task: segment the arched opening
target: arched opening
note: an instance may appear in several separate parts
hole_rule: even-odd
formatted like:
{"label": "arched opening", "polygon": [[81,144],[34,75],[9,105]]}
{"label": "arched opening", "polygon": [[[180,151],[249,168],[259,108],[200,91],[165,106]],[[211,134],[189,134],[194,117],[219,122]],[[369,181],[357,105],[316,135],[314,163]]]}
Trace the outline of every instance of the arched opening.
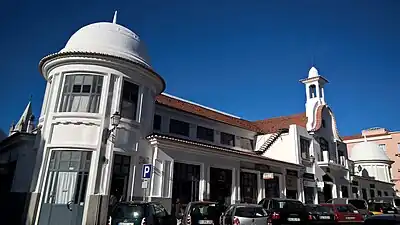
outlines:
{"label": "arched opening", "polygon": [[315,98],[317,96],[316,93],[317,89],[316,91],[316,85],[313,84],[309,86],[309,94],[310,98]]}

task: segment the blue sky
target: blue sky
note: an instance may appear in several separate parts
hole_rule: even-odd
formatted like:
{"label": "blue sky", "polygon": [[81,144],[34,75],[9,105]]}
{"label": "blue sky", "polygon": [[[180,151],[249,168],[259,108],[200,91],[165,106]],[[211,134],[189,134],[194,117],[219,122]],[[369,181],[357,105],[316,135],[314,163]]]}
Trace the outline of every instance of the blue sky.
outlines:
{"label": "blue sky", "polygon": [[325,90],[328,104],[333,108],[341,135],[357,134],[363,128],[378,126],[400,131],[398,95],[400,80],[400,1],[393,0],[379,1],[344,0],[332,1],[287,1],[283,0],[267,1],[174,0],[170,1],[83,1],[79,0],[59,1],[33,1],[24,3],[6,0],[0,2],[0,28],[1,70],[0,81],[1,107],[0,128],[7,131],[11,120],[18,120],[32,93],[35,114],[39,114],[44,92],[45,81],[38,71],[38,62],[43,56],[60,50],[72,34],[82,26],[95,22],[112,20],[114,10],[118,10],[118,22],[136,32],[147,44],[153,67],[166,80],[168,93],[251,120],[261,119],[304,112],[305,95],[304,86],[297,81],[306,77],[313,60],[320,72],[330,81]]}

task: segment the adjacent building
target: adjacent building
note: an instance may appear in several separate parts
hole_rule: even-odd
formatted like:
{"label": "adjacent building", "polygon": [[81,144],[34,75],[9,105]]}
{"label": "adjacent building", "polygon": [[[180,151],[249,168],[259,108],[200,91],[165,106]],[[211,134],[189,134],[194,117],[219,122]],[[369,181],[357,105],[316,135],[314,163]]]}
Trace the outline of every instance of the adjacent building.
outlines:
{"label": "adjacent building", "polygon": [[[311,68],[307,77],[301,81],[306,92],[305,113],[255,121],[251,121],[164,93],[165,81],[152,67],[144,45],[137,34],[116,23],[116,14],[112,23],[100,22],[84,26],[72,35],[63,49],[42,59],[39,65],[40,71],[47,83],[43,104],[37,127],[28,133],[37,139],[30,144],[32,153],[29,157],[31,164],[28,189],[29,198],[23,212],[28,224],[51,225],[106,224],[110,194],[122,200],[149,200],[160,201],[169,211],[173,202],[178,199],[183,203],[200,200],[222,201],[226,204],[241,202],[256,203],[266,197],[283,197],[297,199],[307,203],[324,202],[332,198],[350,196],[354,177],[352,163],[347,154],[347,149],[338,132],[333,112],[325,100],[325,86],[328,80],[320,75],[315,67]],[[377,186],[383,182],[368,176],[367,181]],[[354,163],[367,169],[368,165],[362,159]],[[391,161],[379,161],[385,170],[390,166]],[[146,165],[152,165],[150,176],[142,169]],[[17,173],[10,186],[15,187],[20,179]],[[24,127],[27,122],[16,127]],[[12,136],[3,141],[11,140]]]}
{"label": "adjacent building", "polygon": [[[356,160],[360,157],[365,160],[371,160],[373,163],[373,167],[368,170],[368,174],[375,177],[379,180],[389,183],[394,183],[395,194],[400,196],[400,160],[399,156],[400,150],[400,132],[390,131],[384,128],[376,127],[364,130],[360,134],[344,137],[344,141],[347,145],[348,151],[351,156],[355,155],[353,160]],[[383,191],[378,192],[379,188],[371,188],[371,190],[366,189],[368,197],[373,196],[385,195]]]}

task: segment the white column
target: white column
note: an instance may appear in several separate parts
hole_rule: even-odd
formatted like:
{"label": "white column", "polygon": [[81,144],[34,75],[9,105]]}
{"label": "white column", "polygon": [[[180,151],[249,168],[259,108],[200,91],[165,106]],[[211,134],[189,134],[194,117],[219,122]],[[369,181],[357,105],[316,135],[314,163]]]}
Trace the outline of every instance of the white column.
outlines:
{"label": "white column", "polygon": [[237,182],[237,173],[236,175],[237,171],[236,168],[232,168],[232,182],[231,186],[232,191],[231,196],[231,204],[235,204],[235,203],[237,199],[237,189],[238,191]]}
{"label": "white column", "polygon": [[287,170],[283,169],[282,170],[281,182],[279,182],[283,185],[280,185],[281,197],[284,198],[286,197],[286,175],[287,177],[286,172],[286,171]]}
{"label": "white column", "polygon": [[261,172],[259,171],[257,171],[257,182],[258,180],[257,185],[258,192],[257,199],[257,203],[261,201],[262,199],[262,191],[261,184],[262,186],[261,181]]}

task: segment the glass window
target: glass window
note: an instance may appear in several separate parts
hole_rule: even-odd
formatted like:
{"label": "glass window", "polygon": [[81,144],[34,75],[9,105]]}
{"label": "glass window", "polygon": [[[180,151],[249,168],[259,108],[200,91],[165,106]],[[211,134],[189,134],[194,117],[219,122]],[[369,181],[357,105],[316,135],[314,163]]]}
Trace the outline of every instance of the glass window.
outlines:
{"label": "glass window", "polygon": [[349,197],[348,191],[348,187],[346,186],[341,186],[342,198],[345,198]]}
{"label": "glass window", "polygon": [[222,132],[220,132],[220,143],[226,145],[235,146],[235,137],[234,135]]}
{"label": "glass window", "polygon": [[145,214],[145,205],[125,204],[119,204],[115,209],[112,214],[112,217],[116,219],[130,219],[143,218]]}
{"label": "glass window", "polygon": [[161,125],[162,117],[159,115],[154,115],[153,128],[153,130],[161,130]]}
{"label": "glass window", "polygon": [[197,138],[201,140],[204,140],[212,142],[214,141],[214,130],[212,129],[200,126],[197,126]]}
{"label": "glass window", "polygon": [[352,200],[348,200],[348,203],[352,205],[358,209],[367,209],[367,202],[366,204],[365,200],[355,199],[350,199]]}
{"label": "glass window", "polygon": [[235,216],[249,218],[266,217],[267,215],[266,211],[261,207],[237,207],[235,211]]}
{"label": "glass window", "polygon": [[310,145],[310,140],[306,139],[302,137],[301,136],[300,141],[301,157],[304,159],[309,159],[310,157],[309,151]]}
{"label": "glass window", "polygon": [[138,104],[139,94],[139,86],[130,82],[126,81],[124,81],[123,86],[121,106],[121,117],[131,119],[136,121]]}
{"label": "glass window", "polygon": [[189,137],[189,132],[190,128],[189,123],[188,123],[181,121],[173,119],[170,119],[170,123],[169,128],[170,133],[176,134]]}
{"label": "glass window", "polygon": [[219,211],[216,204],[214,203],[196,203],[198,204],[193,204],[190,213],[190,215],[194,217],[202,217],[206,216],[212,218],[218,218],[219,216]]}
{"label": "glass window", "polygon": [[397,144],[398,152],[400,152],[400,143]]}
{"label": "glass window", "polygon": [[99,111],[101,93],[103,81],[103,76],[93,75],[66,75],[65,77],[63,90],[61,103],[60,112],[81,112],[98,113]]}
{"label": "glass window", "polygon": [[353,213],[356,209],[350,205],[338,205],[340,206],[336,206],[336,210],[340,213]]}
{"label": "glass window", "polygon": [[254,150],[254,141],[250,139],[241,137],[240,140],[240,147],[244,149],[253,150]]}
{"label": "glass window", "polygon": [[381,150],[386,151],[386,145],[384,144],[380,144],[378,145]]}
{"label": "glass window", "polygon": [[170,175],[171,171],[171,161],[164,161],[163,167],[164,165],[163,172],[163,186],[164,194],[163,192],[164,197],[169,197],[170,195],[170,182],[172,182],[171,179]]}
{"label": "glass window", "polygon": [[299,201],[289,200],[275,200],[274,203],[273,208],[278,209],[283,209],[283,208],[287,209],[291,208],[290,209],[302,208],[304,207],[303,203]]}
{"label": "glass window", "polygon": [[168,215],[168,214],[166,210],[162,205],[158,204],[154,204],[154,209],[155,217],[158,218],[162,218]]}

